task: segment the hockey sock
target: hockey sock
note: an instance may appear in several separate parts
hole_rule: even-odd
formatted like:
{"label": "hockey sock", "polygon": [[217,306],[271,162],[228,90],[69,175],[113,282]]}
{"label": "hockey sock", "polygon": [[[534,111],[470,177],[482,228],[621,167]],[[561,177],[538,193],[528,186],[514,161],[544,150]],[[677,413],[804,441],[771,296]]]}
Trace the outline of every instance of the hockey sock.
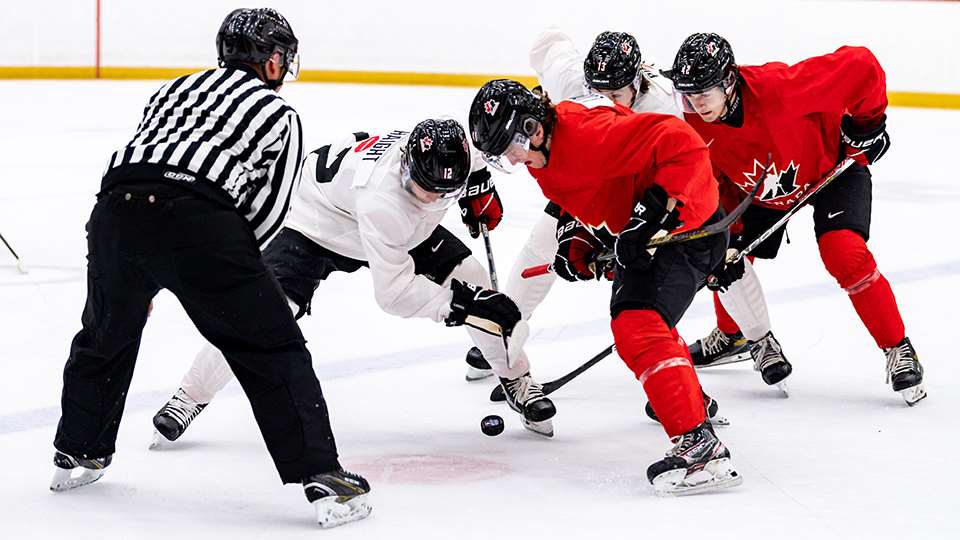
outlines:
{"label": "hockey sock", "polygon": [[717,327],[726,334],[733,334],[740,331],[739,327],[723,306],[719,298],[719,292],[713,292],[713,300],[717,323]]}
{"label": "hockey sock", "polygon": [[651,404],[669,437],[682,435],[705,421],[705,413],[701,389],[686,346],[675,330],[670,331],[658,313],[652,310],[627,310],[619,314],[611,323],[618,353],[644,387]]}
{"label": "hockey sock", "polygon": [[858,234],[849,230],[840,230],[827,232],[818,241],[821,257],[827,270],[847,292],[858,315],[880,348],[892,347],[901,341],[905,334],[904,325],[892,290],[889,283],[878,270],[876,263],[863,238]]}

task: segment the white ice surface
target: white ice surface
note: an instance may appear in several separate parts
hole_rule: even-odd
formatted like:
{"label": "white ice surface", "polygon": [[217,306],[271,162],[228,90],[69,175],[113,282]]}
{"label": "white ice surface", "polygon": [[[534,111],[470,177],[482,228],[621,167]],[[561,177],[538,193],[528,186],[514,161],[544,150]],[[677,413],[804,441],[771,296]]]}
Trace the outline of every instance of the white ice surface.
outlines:
{"label": "white ice surface", "polygon": [[[161,292],[146,329],[114,461],[100,482],[70,493],[50,494],[52,442],[58,418],[62,368],[85,301],[84,226],[108,155],[132,135],[144,103],[159,82],[0,82],[0,232],[22,256],[31,273],[21,276],[3,246],[0,251],[0,538],[315,538],[687,538],[959,538],[958,474],[956,305],[960,296],[960,254],[955,232],[960,209],[960,187],[955,166],[960,112],[895,109],[888,112],[893,148],[875,169],[871,249],[896,293],[909,333],[926,367],[928,399],[910,409],[884,383],[884,359],[818,258],[809,211],[801,212],[789,228],[791,240],[776,261],[756,265],[767,292],[775,330],[795,368],[790,399],[780,398],[744,363],[701,373],[702,382],[734,425],[719,432],[746,481],[728,492],[677,499],[658,499],[649,492],[644,470],[670,446],[660,427],[644,418],[644,391],[618,359],[609,358],[554,395],[558,410],[553,441],[527,433],[507,407],[487,402],[490,383],[464,383],[466,333],[428,322],[396,319],[379,312],[366,274],[334,275],[317,291],[313,316],[301,321],[329,404],[343,463],[371,479],[374,514],[366,521],[329,532],[317,530],[299,486],[281,487],[241,391],[232,384],[200,417],[174,449],[148,453],[152,415],[174,390],[202,341],[173,296]],[[451,113],[462,118],[474,92],[468,89],[293,84],[282,92],[302,114],[309,145],[351,131],[408,127],[424,117]],[[606,284],[560,284],[534,317],[528,349],[537,378],[547,381],[565,373],[610,343]],[[534,182],[525,174],[499,179],[507,217],[492,236],[502,277],[544,204]],[[710,298],[703,292],[681,323],[681,331],[691,342],[714,326]],[[506,418],[507,432],[493,439],[480,434],[479,419],[494,412]],[[482,241],[468,239],[453,211],[446,222],[484,261]]]}

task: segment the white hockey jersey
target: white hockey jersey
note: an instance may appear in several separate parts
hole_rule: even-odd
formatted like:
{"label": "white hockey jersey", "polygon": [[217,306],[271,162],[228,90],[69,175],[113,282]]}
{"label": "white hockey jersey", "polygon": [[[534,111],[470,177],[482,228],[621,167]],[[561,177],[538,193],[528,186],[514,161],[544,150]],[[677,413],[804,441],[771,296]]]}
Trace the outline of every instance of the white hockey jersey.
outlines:
{"label": "white hockey jersey", "polygon": [[[554,103],[593,92],[585,83],[583,68],[584,57],[579,52],[570,37],[555,28],[550,28],[541,33],[535,40],[530,52],[530,65],[536,72],[541,85]],[[631,108],[637,112],[650,112],[674,115],[682,119],[683,114],[673,95],[672,82],[661,76],[651,64],[642,64],[640,68],[643,72],[643,76],[650,81],[650,90],[636,99]]]}
{"label": "white hockey jersey", "polygon": [[[409,132],[396,130],[385,134],[374,135],[358,142],[353,135],[339,142],[322,147],[308,154],[304,162],[302,182],[295,196],[285,226],[298,231],[322,247],[347,257],[368,262],[373,279],[376,302],[385,312],[405,318],[427,317],[439,322],[449,315],[452,291],[414,273],[414,262],[408,252],[428,238],[443,218],[447,208],[422,204],[402,187],[400,170],[401,148],[406,145]],[[482,160],[474,151],[471,172],[484,167]]]}

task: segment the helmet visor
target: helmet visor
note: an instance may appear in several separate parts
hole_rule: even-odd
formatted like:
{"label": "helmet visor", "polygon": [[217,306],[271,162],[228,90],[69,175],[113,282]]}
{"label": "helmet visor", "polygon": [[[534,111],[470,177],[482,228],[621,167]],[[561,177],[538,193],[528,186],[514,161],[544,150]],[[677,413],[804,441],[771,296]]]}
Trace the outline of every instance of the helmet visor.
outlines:
{"label": "helmet visor", "polygon": [[284,76],[284,81],[294,81],[298,80],[300,69],[300,56],[298,52],[288,52],[285,56],[286,72]]}
{"label": "helmet visor", "polygon": [[428,190],[423,187],[412,177],[409,163],[404,159],[401,163],[401,184],[404,190],[412,196],[417,205],[427,210],[435,211],[444,210],[453,204],[462,194],[466,186],[466,181],[455,189],[441,192]]}
{"label": "helmet visor", "polygon": [[727,91],[721,83],[714,86],[697,92],[683,92],[677,91],[674,95],[678,105],[685,113],[698,114],[702,116],[708,116],[714,113],[718,114],[722,112],[726,105],[727,95]]}
{"label": "helmet visor", "polygon": [[515,132],[511,141],[504,152],[499,155],[494,155],[484,152],[482,154],[483,160],[490,166],[499,171],[510,174],[522,168],[527,160],[530,148],[530,138],[519,132]]}

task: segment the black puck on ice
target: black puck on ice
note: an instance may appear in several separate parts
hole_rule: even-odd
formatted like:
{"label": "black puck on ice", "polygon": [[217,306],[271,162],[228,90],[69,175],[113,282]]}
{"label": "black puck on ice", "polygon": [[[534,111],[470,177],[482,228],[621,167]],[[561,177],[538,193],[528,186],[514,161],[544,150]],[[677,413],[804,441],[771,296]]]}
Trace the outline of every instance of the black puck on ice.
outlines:
{"label": "black puck on ice", "polygon": [[481,422],[481,429],[484,434],[490,436],[495,436],[501,434],[504,430],[504,422],[503,418],[497,415],[490,415],[483,418]]}

